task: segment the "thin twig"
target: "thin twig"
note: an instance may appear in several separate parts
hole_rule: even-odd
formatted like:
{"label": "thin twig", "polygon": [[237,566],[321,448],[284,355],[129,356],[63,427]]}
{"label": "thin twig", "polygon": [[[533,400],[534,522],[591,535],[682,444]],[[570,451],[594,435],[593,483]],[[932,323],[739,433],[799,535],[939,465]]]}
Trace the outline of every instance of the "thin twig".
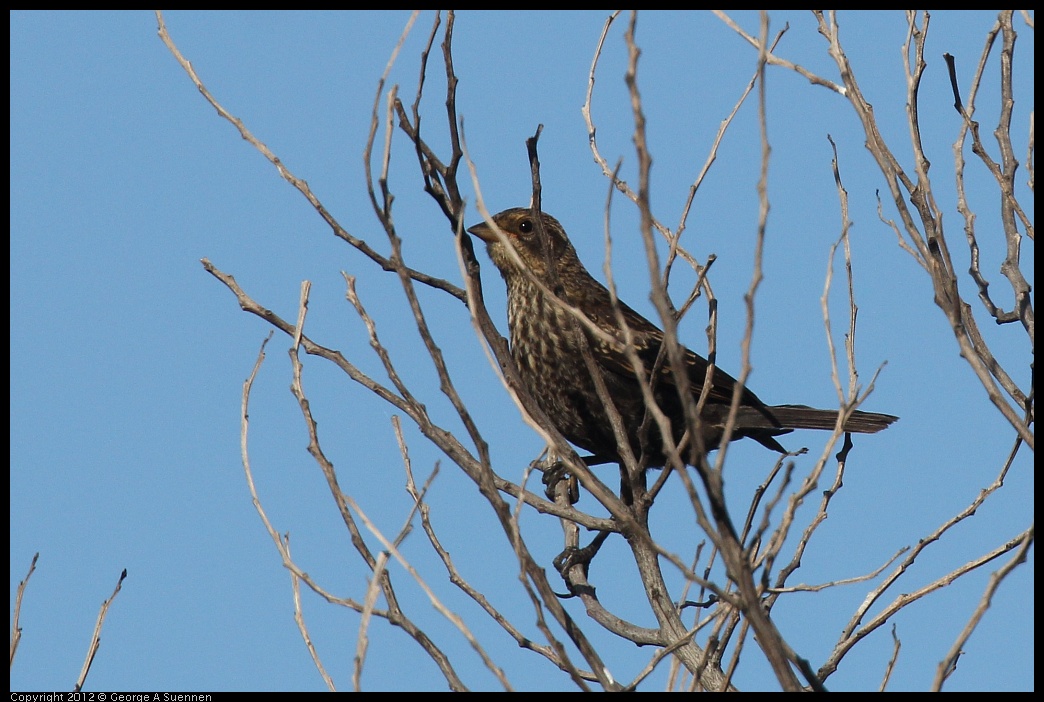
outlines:
{"label": "thin twig", "polygon": [[[267,146],[255,137],[242,121],[226,110],[208,90],[189,61],[185,59],[169,35],[161,11],[156,11],[159,36],[209,104],[213,106],[220,116],[230,122],[239,132],[242,137],[265,157],[285,180],[301,193],[332,230],[335,235],[351,245],[376,263],[385,271],[397,271],[396,264],[371,248],[364,240],[349,233],[339,223],[312,192],[306,181],[295,176]],[[406,269],[405,273],[417,281],[448,293],[463,302],[466,298],[463,290],[445,280],[411,269]]]}
{"label": "thin twig", "polygon": [[12,618],[12,633],[10,651],[10,662],[12,668],[16,652],[21,638],[22,630],[20,626],[20,613],[24,592],[29,580],[35,569],[40,554],[37,552],[33,557],[27,574],[24,579],[20,581],[17,589],[15,606]]}
{"label": "thin twig", "polygon": [[72,692],[80,692],[100,646],[100,635],[103,623],[110,607],[115,598],[122,588],[122,584],[127,576],[127,570],[123,569],[116,586],[111,596],[103,602],[94,629],[86,658],[77,681]]}
{"label": "thin twig", "polygon": [[989,581],[978,605],[952,646],[937,668],[936,676],[933,682],[932,691],[941,691],[943,684],[956,668],[957,662],[963,647],[981,620],[992,601],[994,595],[1004,579],[1013,572],[1015,568],[1026,562],[1028,552],[1035,539],[1035,528],[1032,526],[1018,538],[1018,547],[1011,559],[989,577]]}

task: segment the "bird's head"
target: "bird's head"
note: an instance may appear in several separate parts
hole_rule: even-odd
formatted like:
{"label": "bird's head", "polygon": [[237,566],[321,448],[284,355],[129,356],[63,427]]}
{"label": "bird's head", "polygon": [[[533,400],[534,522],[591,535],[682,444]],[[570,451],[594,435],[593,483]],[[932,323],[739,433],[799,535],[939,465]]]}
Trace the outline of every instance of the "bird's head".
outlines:
{"label": "bird's head", "polygon": [[536,218],[530,208],[512,208],[493,215],[492,220],[505,235],[506,241],[485,221],[469,228],[468,232],[486,242],[490,258],[506,279],[513,279],[519,272],[519,264],[509,249],[509,244],[518,255],[518,259],[539,279],[553,288],[552,272],[558,276],[570,276],[575,269],[583,270],[582,265],[562,226],[554,217],[542,212]]}

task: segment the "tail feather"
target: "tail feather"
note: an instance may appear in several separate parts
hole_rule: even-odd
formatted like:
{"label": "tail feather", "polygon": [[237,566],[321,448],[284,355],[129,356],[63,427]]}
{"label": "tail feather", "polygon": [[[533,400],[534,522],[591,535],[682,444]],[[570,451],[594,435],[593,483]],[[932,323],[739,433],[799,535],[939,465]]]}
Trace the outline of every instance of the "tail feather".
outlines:
{"label": "tail feather", "polygon": [[[838,411],[818,409],[802,405],[777,405],[765,407],[766,412],[751,408],[742,408],[736,425],[748,429],[810,429],[833,430],[837,423]],[[875,433],[886,428],[899,418],[892,415],[855,410],[848,418],[843,428],[845,432],[864,433]]]}

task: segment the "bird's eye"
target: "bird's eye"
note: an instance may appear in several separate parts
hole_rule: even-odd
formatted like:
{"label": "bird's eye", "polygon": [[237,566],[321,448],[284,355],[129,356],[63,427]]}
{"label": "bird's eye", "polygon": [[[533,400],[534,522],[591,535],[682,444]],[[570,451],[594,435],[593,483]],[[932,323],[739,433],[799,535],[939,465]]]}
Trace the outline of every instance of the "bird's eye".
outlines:
{"label": "bird's eye", "polygon": [[534,229],[532,221],[528,219],[523,219],[519,224],[519,229],[520,233],[524,234],[528,234],[532,233]]}

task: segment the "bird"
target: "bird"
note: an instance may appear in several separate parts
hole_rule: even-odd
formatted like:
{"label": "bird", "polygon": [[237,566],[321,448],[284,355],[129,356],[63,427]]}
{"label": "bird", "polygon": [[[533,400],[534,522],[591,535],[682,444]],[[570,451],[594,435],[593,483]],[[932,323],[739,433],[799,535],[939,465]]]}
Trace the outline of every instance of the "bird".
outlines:
{"label": "bird", "polygon": [[[618,312],[626,323],[634,351],[651,380],[652,396],[669,420],[674,444],[683,441],[688,424],[674,373],[663,353],[664,331],[622,301],[614,301],[608,289],[587,271],[558,219],[534,208],[511,208],[491,217],[502,236],[485,220],[466,230],[486,244],[488,255],[506,283],[510,351],[522,382],[551,422],[570,443],[589,452],[587,464],[622,463],[624,457],[603,398],[609,399],[618,413],[626,442],[645,468],[661,468],[667,464],[668,452],[656,423],[649,420],[640,382],[628,351],[625,331],[618,321]],[[748,388],[742,387],[732,440],[749,438],[776,452],[788,452],[775,438],[798,429],[834,430],[839,412],[792,404],[768,405]],[[737,380],[715,366],[699,424],[704,452],[719,449]],[[855,410],[845,419],[844,432],[875,433],[893,424],[898,416]],[[701,397],[709,361],[683,346],[684,366],[693,398]],[[688,447],[699,446],[689,438]]]}

